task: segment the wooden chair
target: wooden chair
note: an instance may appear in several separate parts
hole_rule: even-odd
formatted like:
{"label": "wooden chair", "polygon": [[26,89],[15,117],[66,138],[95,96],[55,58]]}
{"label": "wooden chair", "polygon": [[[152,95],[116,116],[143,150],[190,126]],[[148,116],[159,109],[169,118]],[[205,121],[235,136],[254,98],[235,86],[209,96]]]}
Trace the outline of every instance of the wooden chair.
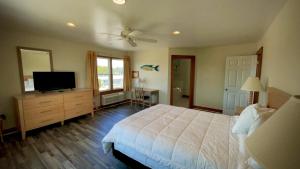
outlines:
{"label": "wooden chair", "polygon": [[138,104],[142,104],[143,108],[144,108],[145,105],[151,107],[151,100],[149,96],[145,96],[144,93],[146,92],[142,89],[144,88],[135,88],[134,91],[135,107]]}

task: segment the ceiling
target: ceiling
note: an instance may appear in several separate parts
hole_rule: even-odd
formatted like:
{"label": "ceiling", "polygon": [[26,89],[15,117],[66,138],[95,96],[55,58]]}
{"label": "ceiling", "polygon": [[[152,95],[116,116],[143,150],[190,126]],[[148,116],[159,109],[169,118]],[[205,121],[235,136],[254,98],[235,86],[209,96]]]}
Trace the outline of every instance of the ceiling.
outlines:
{"label": "ceiling", "polygon": [[[116,5],[110,0],[50,0],[46,1],[42,0],[0,0],[0,23],[2,28],[37,33],[44,35],[70,39],[80,41],[94,43],[101,46],[123,50],[132,50],[156,47],[193,47],[210,46],[231,44],[251,42],[255,42],[259,40],[268,26],[284,4],[285,0],[127,0],[125,5]],[[120,32],[126,25],[145,33],[143,36],[158,39],[158,44],[138,43],[138,48],[133,48],[125,41],[113,39],[109,36],[100,33],[107,33],[120,34]],[[72,22],[76,24],[77,28],[71,28],[66,26],[66,22]],[[182,33],[177,36],[172,35],[173,30],[178,30]]]}

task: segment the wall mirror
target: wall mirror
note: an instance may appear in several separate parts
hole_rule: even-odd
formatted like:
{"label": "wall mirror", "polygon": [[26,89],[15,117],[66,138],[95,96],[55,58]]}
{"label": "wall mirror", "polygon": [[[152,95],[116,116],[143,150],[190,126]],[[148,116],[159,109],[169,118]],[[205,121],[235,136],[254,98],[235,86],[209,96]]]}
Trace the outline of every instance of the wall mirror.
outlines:
{"label": "wall mirror", "polygon": [[35,91],[34,86],[33,76],[33,72],[40,71],[46,72],[53,71],[52,58],[52,54],[51,50],[23,47],[17,47],[18,60],[19,64],[20,76],[21,85],[23,93]]}

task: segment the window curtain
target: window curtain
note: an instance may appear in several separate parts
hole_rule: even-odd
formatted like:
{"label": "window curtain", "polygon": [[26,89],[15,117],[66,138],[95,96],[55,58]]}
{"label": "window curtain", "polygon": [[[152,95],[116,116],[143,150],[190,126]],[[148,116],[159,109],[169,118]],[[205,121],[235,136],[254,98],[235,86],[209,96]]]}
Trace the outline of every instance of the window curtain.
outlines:
{"label": "window curtain", "polygon": [[87,56],[87,62],[86,60],[87,66],[86,64],[87,72],[86,70],[87,76],[87,87],[92,89],[93,91],[93,95],[95,96],[99,95],[99,84],[97,74],[97,56],[96,52],[92,51],[88,51]]}
{"label": "window curtain", "polygon": [[129,56],[125,56],[124,59],[124,91],[131,91],[131,69],[130,58]]}

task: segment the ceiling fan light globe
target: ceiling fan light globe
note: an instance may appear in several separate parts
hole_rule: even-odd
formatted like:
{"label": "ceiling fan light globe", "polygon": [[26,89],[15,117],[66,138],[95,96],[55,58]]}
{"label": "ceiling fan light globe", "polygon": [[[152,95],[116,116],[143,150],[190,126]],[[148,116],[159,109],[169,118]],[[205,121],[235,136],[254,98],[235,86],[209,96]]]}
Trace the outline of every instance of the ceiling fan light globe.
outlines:
{"label": "ceiling fan light globe", "polygon": [[113,0],[114,3],[120,5],[124,5],[126,2],[126,0]]}

